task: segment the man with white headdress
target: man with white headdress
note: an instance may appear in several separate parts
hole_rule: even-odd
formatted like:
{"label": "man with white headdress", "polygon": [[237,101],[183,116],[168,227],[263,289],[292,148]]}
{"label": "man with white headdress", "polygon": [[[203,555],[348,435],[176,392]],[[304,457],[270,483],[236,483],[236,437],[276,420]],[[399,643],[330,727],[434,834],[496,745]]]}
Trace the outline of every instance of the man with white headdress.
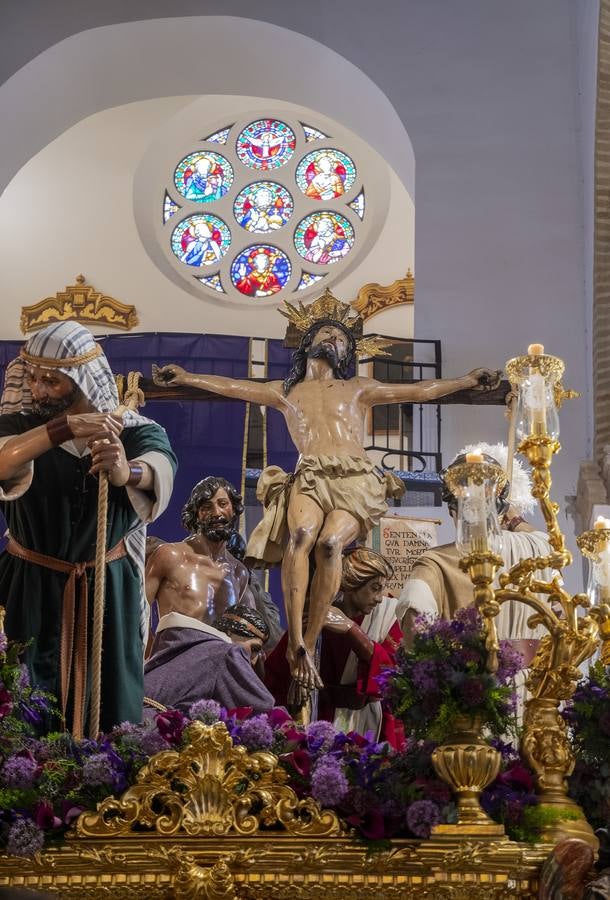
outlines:
{"label": "man with white headdress", "polygon": [[[474,597],[472,583],[468,574],[459,568],[460,554],[454,543],[428,549],[417,559],[400,595],[408,610],[403,622],[404,642],[409,647],[411,642],[413,618],[420,614],[452,620],[458,610],[472,605]],[[530,477],[519,461],[513,459],[512,484],[499,485],[496,501],[503,531],[502,555],[504,562],[503,573],[525,558],[549,555],[552,551],[546,533],[537,531],[526,522],[523,516],[534,509]],[[541,625],[534,629],[529,628],[527,621],[532,614],[531,608],[523,604],[510,601],[502,604],[496,622],[499,639],[510,639],[515,650],[522,654],[525,668],[529,665],[536,651],[539,639],[545,632]],[[457,499],[450,491],[443,476],[454,465],[464,462],[466,453],[476,448],[472,445],[463,449],[441,475],[443,482],[442,496],[455,523],[457,514]],[[507,447],[502,444],[491,445],[479,442],[476,447],[487,461],[498,463],[505,471],[507,466]],[[520,674],[517,683],[520,703],[525,699],[524,678]],[[546,569],[539,574],[542,579],[550,581],[554,573]],[[497,577],[494,586],[498,587]]]}
{"label": "man with white headdress", "polygon": [[92,607],[99,472],[106,471],[109,483],[106,555],[106,585],[102,663],[101,729],[106,730],[123,721],[141,720],[143,689],[143,640],[147,607],[143,592],[142,570],[146,524],[162,513],[170,498],[176,461],[163,427],[131,411],[112,416],[119,403],[114,377],[102,349],[87,329],[74,322],[53,323],[28,340],[17,359],[8,365],[0,407],[0,508],[9,526],[9,542],[0,559],[0,600],[6,607],[6,633],[11,639],[30,643],[25,654],[32,682],[57,695],[68,727],[81,737],[88,710],[90,683],[88,667],[92,637]]}

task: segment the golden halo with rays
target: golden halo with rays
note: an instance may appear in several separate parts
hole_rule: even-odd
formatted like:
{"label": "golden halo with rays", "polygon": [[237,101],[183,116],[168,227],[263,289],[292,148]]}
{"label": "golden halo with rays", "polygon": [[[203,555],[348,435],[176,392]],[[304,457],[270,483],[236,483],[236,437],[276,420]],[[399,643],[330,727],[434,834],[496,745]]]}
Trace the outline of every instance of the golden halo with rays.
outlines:
{"label": "golden halo with rays", "polygon": [[[328,288],[321,296],[306,306],[299,300],[298,307],[284,300],[284,308],[279,309],[280,313],[289,320],[294,327],[300,332],[305,332],[317,322],[323,319],[330,319],[351,330],[362,321],[353,310],[351,306],[337,299]],[[371,357],[390,354],[383,348],[393,343],[389,340],[373,335],[360,337],[355,344],[358,355],[365,357]]]}

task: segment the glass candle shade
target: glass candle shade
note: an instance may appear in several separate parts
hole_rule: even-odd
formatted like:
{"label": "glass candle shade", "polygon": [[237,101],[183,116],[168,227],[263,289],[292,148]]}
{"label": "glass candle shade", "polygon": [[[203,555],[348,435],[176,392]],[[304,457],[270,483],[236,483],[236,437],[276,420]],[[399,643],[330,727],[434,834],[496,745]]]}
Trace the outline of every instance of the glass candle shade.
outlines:
{"label": "glass candle shade", "polygon": [[505,474],[500,466],[484,461],[483,456],[475,451],[466,455],[466,462],[450,467],[445,477],[458,502],[456,530],[456,546],[462,556],[489,550],[495,554],[500,554],[502,547],[502,532],[496,504],[498,490],[505,482]]}
{"label": "glass candle shade", "polygon": [[506,365],[506,371],[512,384],[518,388],[518,399],[516,421],[516,432],[518,440],[522,441],[529,437],[548,436],[556,441],[559,436],[559,420],[555,398],[556,385],[564,370],[564,363],[558,358],[544,354],[544,347],[539,344],[533,344],[528,347],[528,355],[510,360]]}
{"label": "glass candle shade", "polygon": [[581,547],[589,559],[589,572],[587,592],[592,605],[610,604],[610,520],[599,517],[595,524],[592,532],[587,532],[590,537],[589,552],[587,552]]}

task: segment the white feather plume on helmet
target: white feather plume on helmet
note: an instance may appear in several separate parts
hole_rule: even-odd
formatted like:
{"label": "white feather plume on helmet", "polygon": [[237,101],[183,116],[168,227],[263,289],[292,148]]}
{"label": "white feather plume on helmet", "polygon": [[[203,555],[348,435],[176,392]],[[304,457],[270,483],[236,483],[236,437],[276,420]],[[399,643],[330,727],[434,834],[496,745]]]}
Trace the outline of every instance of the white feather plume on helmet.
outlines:
{"label": "white feather plume on helmet", "polygon": [[[513,463],[512,481],[510,495],[510,505],[521,515],[533,512],[536,506],[536,502],[531,493],[531,479],[528,471],[521,461],[515,455]],[[491,445],[485,442],[479,442],[467,446],[460,450],[458,456],[474,450],[479,450],[495,459],[505,472],[509,455],[507,446],[501,443]]]}

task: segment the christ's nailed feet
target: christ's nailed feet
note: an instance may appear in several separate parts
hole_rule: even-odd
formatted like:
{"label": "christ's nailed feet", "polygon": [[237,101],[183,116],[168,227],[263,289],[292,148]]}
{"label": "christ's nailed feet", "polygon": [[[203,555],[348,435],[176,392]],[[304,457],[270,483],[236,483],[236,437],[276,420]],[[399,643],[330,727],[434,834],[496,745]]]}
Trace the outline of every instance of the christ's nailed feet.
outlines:
{"label": "christ's nailed feet", "polygon": [[304,693],[309,694],[312,690],[323,688],[323,683],[316,669],[312,656],[302,644],[293,652],[289,647],[287,655],[290,671],[294,681],[300,685]]}

